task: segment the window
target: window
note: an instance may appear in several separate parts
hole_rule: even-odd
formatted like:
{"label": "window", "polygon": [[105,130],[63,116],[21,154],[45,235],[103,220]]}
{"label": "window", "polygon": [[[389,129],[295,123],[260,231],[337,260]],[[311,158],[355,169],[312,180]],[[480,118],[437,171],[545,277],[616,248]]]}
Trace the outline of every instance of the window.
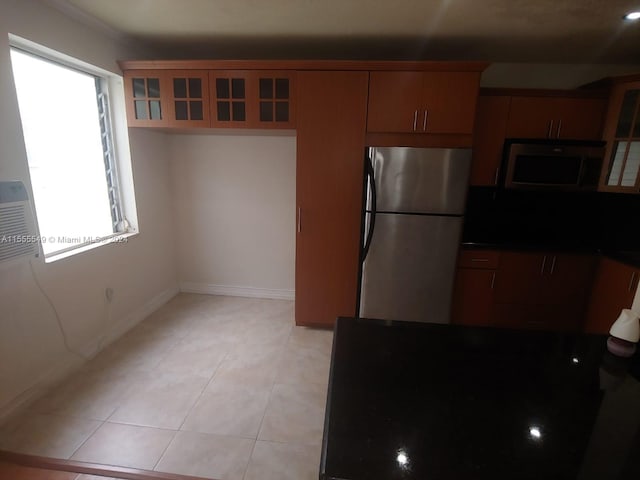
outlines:
{"label": "window", "polygon": [[16,48],[11,48],[11,59],[23,131],[33,195],[43,252],[47,258],[84,247],[111,241],[117,236],[132,231],[124,213],[110,113],[109,90],[109,77],[95,74]]}

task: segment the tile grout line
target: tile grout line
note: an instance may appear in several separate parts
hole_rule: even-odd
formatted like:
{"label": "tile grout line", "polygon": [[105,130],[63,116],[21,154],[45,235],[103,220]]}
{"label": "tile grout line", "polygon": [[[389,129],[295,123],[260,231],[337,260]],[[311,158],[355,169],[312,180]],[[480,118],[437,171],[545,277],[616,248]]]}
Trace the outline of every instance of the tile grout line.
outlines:
{"label": "tile grout line", "polygon": [[258,440],[259,435],[268,409],[276,382],[276,379],[281,362],[284,355],[284,350],[288,344],[292,334],[295,324],[290,330],[287,339],[284,343],[284,347],[282,352],[281,352],[276,373],[274,380],[270,388],[269,397],[267,404],[264,411],[259,425],[257,431],[253,446],[246,465],[244,471],[243,480],[246,480],[246,476],[248,472],[248,468],[251,462]]}
{"label": "tile grout line", "polygon": [[[217,365],[208,381],[202,388],[199,395],[189,409],[183,420],[178,428],[175,432],[171,440],[163,451],[159,458],[151,470],[157,471],[156,469],[162,460],[165,456],[170,447],[174,442],[179,432],[183,431],[182,429],[187,419],[192,412],[195,407],[202,397],[207,387],[208,387],[215,377],[215,375],[221,364],[225,361],[229,354],[228,350],[220,361]],[[191,326],[187,335],[191,332],[195,330],[195,326]]]}
{"label": "tile grout line", "polygon": [[200,400],[204,394],[204,393],[208,387],[213,381],[218,370],[220,366],[226,359],[230,352],[227,352],[222,359],[215,368],[213,373],[207,382],[201,390],[199,395],[189,409],[185,417],[178,428],[178,431],[182,431],[182,427],[183,427],[187,419],[192,412],[196,405]]}
{"label": "tile grout line", "polygon": [[256,436],[256,442],[257,442],[267,411],[271,402],[272,397],[274,388],[277,382],[278,371],[284,356],[284,351],[290,340],[295,324],[294,327],[290,330],[289,334],[285,343],[283,351],[281,353],[281,358],[279,359],[278,366],[274,380],[270,387],[269,398],[267,405],[261,419]]}
{"label": "tile grout line", "polygon": [[156,461],[151,469],[152,471],[156,471],[156,469],[158,465],[165,455],[169,448],[173,443],[175,439],[177,436],[178,430],[174,430],[173,432],[174,432],[172,437],[165,448],[164,448],[157,461]]}
{"label": "tile grout line", "polygon": [[106,420],[102,420],[101,422],[93,432],[75,449],[67,459],[67,460],[71,460],[71,459],[95,434],[106,422]]}
{"label": "tile grout line", "polygon": [[156,471],[157,467],[164,457],[172,444],[173,444],[179,432],[183,431],[182,429],[187,419],[201,398],[209,384],[212,382],[219,367],[226,358],[228,354],[228,351],[224,356],[222,360],[219,362],[209,380],[204,386],[197,397],[194,402],[189,409],[183,420],[175,432],[173,437],[164,450],[153,467],[152,470]]}

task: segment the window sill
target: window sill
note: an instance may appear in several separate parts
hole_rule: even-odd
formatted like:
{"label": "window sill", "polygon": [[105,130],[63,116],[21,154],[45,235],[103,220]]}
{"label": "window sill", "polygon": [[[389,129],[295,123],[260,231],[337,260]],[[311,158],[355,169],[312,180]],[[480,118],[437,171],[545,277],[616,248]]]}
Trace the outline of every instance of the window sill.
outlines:
{"label": "window sill", "polygon": [[75,248],[57,253],[53,253],[45,256],[45,263],[51,263],[85,252],[92,250],[99,247],[111,244],[124,244],[128,243],[129,238],[138,235],[138,231],[133,231],[115,235],[107,238],[91,242],[92,243],[83,244]]}

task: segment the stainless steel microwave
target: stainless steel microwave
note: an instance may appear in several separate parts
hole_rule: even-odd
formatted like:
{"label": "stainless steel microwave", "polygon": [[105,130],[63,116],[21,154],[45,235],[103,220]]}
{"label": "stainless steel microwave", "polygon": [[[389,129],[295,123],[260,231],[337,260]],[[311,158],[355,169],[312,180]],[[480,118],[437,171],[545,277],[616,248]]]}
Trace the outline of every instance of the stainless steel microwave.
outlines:
{"label": "stainless steel microwave", "polygon": [[509,139],[505,142],[504,175],[504,187],[511,189],[535,189],[577,191],[583,191],[596,190],[598,185],[605,152],[605,143],[598,141],[574,141],[552,140]]}

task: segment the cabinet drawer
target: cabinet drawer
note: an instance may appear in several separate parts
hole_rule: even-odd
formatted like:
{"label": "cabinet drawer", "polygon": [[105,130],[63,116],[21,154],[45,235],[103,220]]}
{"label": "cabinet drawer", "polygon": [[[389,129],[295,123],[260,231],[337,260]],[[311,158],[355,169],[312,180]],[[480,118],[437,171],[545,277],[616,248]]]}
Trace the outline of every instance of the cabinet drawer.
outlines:
{"label": "cabinet drawer", "polygon": [[490,269],[496,269],[498,266],[500,255],[500,251],[494,250],[464,250],[459,253],[458,268],[465,268]]}

